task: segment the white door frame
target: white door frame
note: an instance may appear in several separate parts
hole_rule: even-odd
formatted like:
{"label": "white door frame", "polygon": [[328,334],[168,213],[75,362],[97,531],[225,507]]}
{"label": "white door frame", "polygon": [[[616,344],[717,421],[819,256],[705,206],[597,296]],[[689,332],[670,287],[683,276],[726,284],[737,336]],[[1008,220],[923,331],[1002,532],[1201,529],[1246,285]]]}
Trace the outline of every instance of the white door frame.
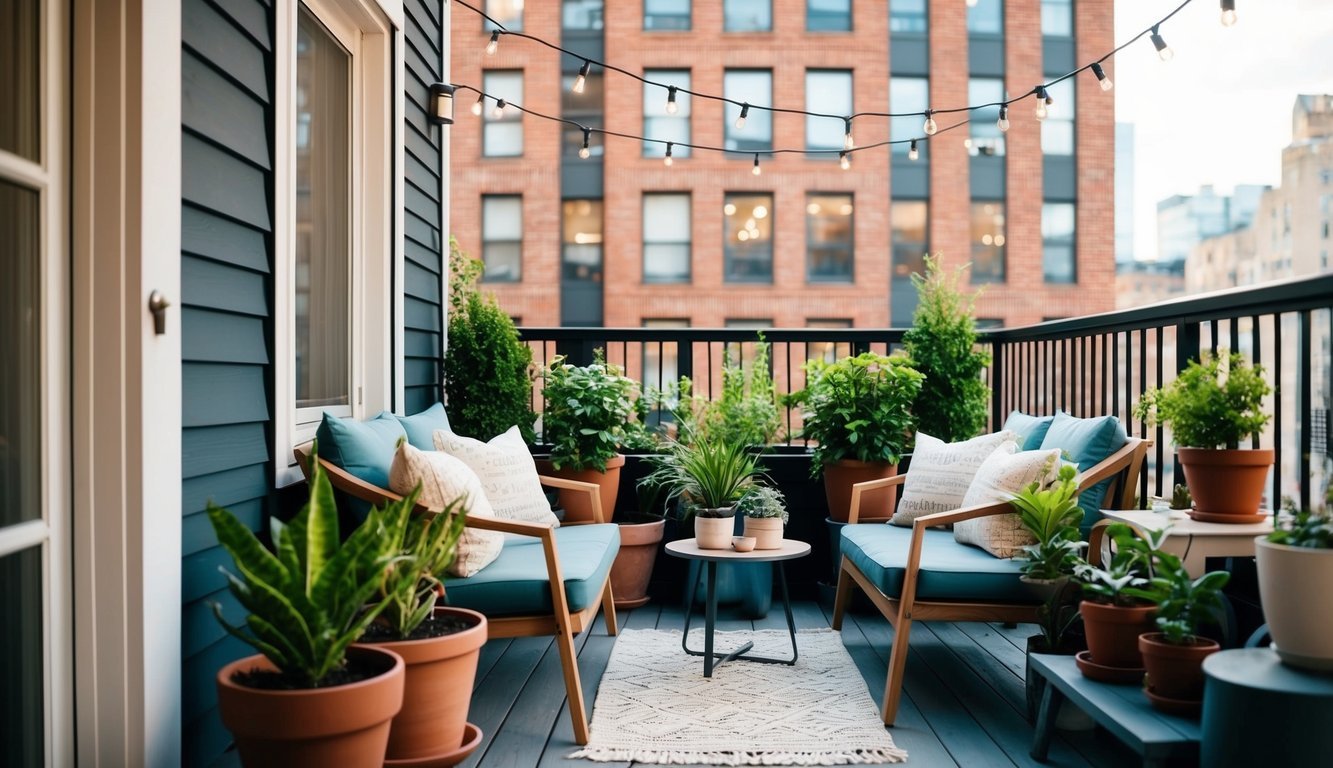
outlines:
{"label": "white door frame", "polygon": [[[81,766],[176,766],[181,760],[181,387],[180,342],[181,11],[177,0],[73,0],[73,58],[67,93],[72,91],[72,395],[73,587],[77,763]],[[167,311],[165,334],[157,335],[147,304],[151,291],[158,290],[173,304]]]}

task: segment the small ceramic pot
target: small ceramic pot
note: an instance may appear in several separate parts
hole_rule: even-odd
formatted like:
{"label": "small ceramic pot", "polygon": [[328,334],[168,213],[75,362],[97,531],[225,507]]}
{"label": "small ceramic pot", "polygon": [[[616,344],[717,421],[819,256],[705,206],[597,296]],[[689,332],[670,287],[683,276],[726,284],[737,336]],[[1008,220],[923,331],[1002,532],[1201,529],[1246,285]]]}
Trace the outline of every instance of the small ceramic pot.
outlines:
{"label": "small ceramic pot", "polygon": [[737,536],[732,538],[732,548],[738,552],[750,552],[756,548],[756,541],[755,537],[749,536]]}

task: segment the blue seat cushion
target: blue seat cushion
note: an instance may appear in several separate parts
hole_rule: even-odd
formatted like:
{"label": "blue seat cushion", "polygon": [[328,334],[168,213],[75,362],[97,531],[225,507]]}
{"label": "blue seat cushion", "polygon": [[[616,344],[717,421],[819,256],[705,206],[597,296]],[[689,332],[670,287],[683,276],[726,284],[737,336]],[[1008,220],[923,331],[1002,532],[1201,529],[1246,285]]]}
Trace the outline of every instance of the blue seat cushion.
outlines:
{"label": "blue seat cushion", "polygon": [[1054,419],[1052,416],[1041,417],[1029,415],[1015,409],[1008,417],[1004,423],[1002,430],[1015,432],[1022,436],[1023,439],[1019,450],[1034,450],[1039,449]]}
{"label": "blue seat cushion", "polygon": [[[951,530],[931,527],[925,531],[915,597],[922,600],[979,600],[1035,603],[1040,601],[1020,579],[1019,560],[996,558],[980,548],[957,543]],[[854,524],[843,527],[840,551],[885,595],[896,599],[901,593],[912,534],[912,529],[886,524]]]}
{"label": "blue seat cushion", "polygon": [[[445,582],[446,602],[450,605],[474,610],[492,616],[550,614],[554,610],[541,540],[534,537],[509,536],[497,559],[472,576],[465,578],[447,578]],[[602,588],[619,548],[619,526],[614,524],[563,525],[555,530],[556,546],[570,612],[576,612],[600,601]]]}
{"label": "blue seat cushion", "polygon": [[433,434],[437,429],[450,430],[448,419],[443,404],[438,402],[421,412],[407,417],[396,417],[406,434],[409,443],[414,447],[424,451],[435,451]]}
{"label": "blue seat cushion", "polygon": [[[1077,418],[1058,410],[1041,444],[1042,449],[1059,448],[1077,465],[1080,472],[1090,469],[1121,448],[1127,441],[1125,429],[1116,417]],[[1082,523],[1085,538],[1092,525],[1100,519],[1100,513],[1111,478],[1086,489],[1079,497],[1079,503],[1085,514]]]}

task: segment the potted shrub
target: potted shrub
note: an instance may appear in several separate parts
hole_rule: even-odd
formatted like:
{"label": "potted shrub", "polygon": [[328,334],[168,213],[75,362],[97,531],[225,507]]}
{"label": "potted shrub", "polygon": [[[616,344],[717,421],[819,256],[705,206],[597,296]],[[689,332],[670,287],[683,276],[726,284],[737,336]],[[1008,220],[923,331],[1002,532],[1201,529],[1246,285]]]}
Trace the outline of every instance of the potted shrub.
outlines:
{"label": "potted shrub", "polygon": [[949,271],[943,269],[937,256],[925,256],[926,274],[912,273],[911,281],[918,294],[918,304],[913,316],[912,326],[903,336],[904,346],[915,366],[925,377],[912,408],[917,428],[946,442],[965,440],[978,435],[986,425],[991,391],[982,378],[983,371],[990,363],[990,354],[977,347],[977,333],[973,314],[975,302],[981,291],[965,294],[958,288],[968,266]]}
{"label": "potted shrub", "polygon": [[[912,405],[921,389],[924,376],[914,368],[910,360],[900,355],[888,356],[867,352],[829,364],[820,359],[808,361],[804,367],[807,379],[806,388],[790,396],[787,401],[802,406],[801,437],[816,444],[813,453],[812,474],[823,473],[830,515],[836,521],[846,521],[849,515],[851,487],[855,483],[892,476],[913,431]],[[894,489],[888,489],[865,500],[878,508],[893,509]]]}
{"label": "potted shrub", "polygon": [[[624,375],[621,367],[606,363],[603,351],[598,349],[592,363],[586,366],[571,365],[564,356],[556,356],[542,373],[543,383],[542,439],[551,445],[549,464],[542,462],[538,470],[557,476],[599,485],[603,520],[611,520],[619,487],[619,474],[626,458],[618,452],[623,445],[638,440],[644,429],[637,419],[639,397],[636,383]],[[561,491],[560,500],[569,521],[590,521],[594,518],[586,494]]]}
{"label": "potted shrub", "polygon": [[1321,512],[1289,510],[1280,515],[1276,528],[1270,535],[1256,539],[1256,555],[1261,602],[1272,639],[1272,645],[1283,662],[1294,666],[1327,672],[1333,669],[1333,603],[1328,593],[1333,581],[1333,521],[1327,508]]}
{"label": "potted shrub", "polygon": [[651,458],[656,468],[644,480],[669,488],[668,497],[680,501],[684,520],[693,519],[695,536],[699,547],[705,549],[725,549],[730,547],[734,527],[735,505],[755,483],[761,472],[755,457],[742,446],[705,438],[688,445],[676,442],[669,444],[668,453]]}
{"label": "potted shrub", "polygon": [[783,538],[783,529],[788,519],[788,514],[783,495],[777,488],[765,485],[753,485],[741,498],[737,503],[737,512],[744,516],[744,536],[756,538],[755,549],[781,549]]}
{"label": "potted shrub", "polygon": [[1239,448],[1241,443],[1260,433],[1270,418],[1262,410],[1264,398],[1272,392],[1261,366],[1249,366],[1239,353],[1224,357],[1214,357],[1203,362],[1193,361],[1166,387],[1147,391],[1135,408],[1135,417],[1170,427],[1193,503],[1190,516],[1201,521],[1229,523],[1254,523],[1265,519],[1259,510],[1274,454],[1272,449]]}
{"label": "potted shrub", "polygon": [[1085,599],[1078,604],[1089,651],[1077,656],[1080,668],[1086,677],[1111,682],[1132,682],[1142,675],[1142,662],[1137,640],[1140,634],[1152,631],[1156,605],[1160,595],[1153,586],[1155,554],[1165,539],[1167,528],[1145,533],[1143,539],[1129,525],[1118,523],[1106,527],[1107,535],[1113,540],[1115,551],[1110,562],[1104,569],[1083,562],[1076,569],[1076,575],[1082,583]]}
{"label": "potted shrub", "polygon": [[207,514],[220,543],[234,560],[240,576],[225,571],[231,592],[249,613],[243,628],[228,624],[216,603],[213,610],[227,632],[262,652],[225,665],[217,675],[221,719],[234,737],[243,764],[284,768],[328,765],[378,767],[383,763],[392,720],[403,702],[404,663],[394,652],[371,647],[349,648],[388,603],[387,597],[376,600],[384,569],[396,554],[384,537],[383,512],[375,510],[345,541],[339,544],[338,515],[330,483],[313,455],[310,500],[288,524],[272,521],[276,553],[269,550],[232,513],[210,504]]}
{"label": "potted shrub", "polygon": [[1175,714],[1194,714],[1202,701],[1204,682],[1202,666],[1204,658],[1221,648],[1216,641],[1199,636],[1199,629],[1204,623],[1213,622],[1222,606],[1220,595],[1231,574],[1224,571],[1210,572],[1196,579],[1191,578],[1174,555],[1158,552],[1157,557],[1157,573],[1152,584],[1162,595],[1157,606],[1156,624],[1159,631],[1140,635],[1138,642],[1146,671],[1143,689],[1155,708]]}
{"label": "potted shrub", "polygon": [[[486,616],[471,610],[435,605],[443,590],[442,578],[453,559],[467,513],[460,499],[446,505],[438,514],[414,516],[412,511],[420,486],[404,502],[387,506],[382,513],[384,536],[391,550],[398,553],[381,572],[380,593],[386,605],[377,620],[368,626],[359,642],[398,653],[406,664],[403,707],[393,721],[388,744],[386,765],[401,761],[433,761],[443,765],[464,755],[467,714],[480,650],[488,638]],[[481,735],[473,729],[474,741]]]}

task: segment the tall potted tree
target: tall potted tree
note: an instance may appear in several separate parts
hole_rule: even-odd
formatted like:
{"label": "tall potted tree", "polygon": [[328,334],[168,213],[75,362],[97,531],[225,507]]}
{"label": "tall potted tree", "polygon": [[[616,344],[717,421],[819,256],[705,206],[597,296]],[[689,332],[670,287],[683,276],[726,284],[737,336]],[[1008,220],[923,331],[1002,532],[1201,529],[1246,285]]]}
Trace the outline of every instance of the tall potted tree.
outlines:
{"label": "tall potted tree", "polygon": [[225,571],[231,592],[249,613],[243,628],[229,624],[216,603],[214,613],[227,632],[262,652],[225,665],[217,674],[220,715],[235,739],[242,762],[249,767],[297,768],[335,765],[377,768],[383,763],[392,719],[403,705],[404,661],[392,651],[368,647],[348,649],[390,601],[377,595],[384,569],[397,553],[385,536],[384,515],[394,513],[376,510],[341,544],[337,512],[330,483],[313,456],[310,500],[288,524],[273,523],[274,552],[269,550],[229,511],[210,505],[207,514],[219,541],[233,559],[240,576]]}
{"label": "tall potted tree", "polygon": [[1228,523],[1254,523],[1266,518],[1258,511],[1274,455],[1273,449],[1240,448],[1241,443],[1260,433],[1270,418],[1262,409],[1264,398],[1272,392],[1261,365],[1249,366],[1241,354],[1189,362],[1187,368],[1166,387],[1146,391],[1134,411],[1138,418],[1170,427],[1193,503],[1190,516],[1200,521]]}
{"label": "tall potted tree", "polygon": [[1261,601],[1275,650],[1283,662],[1294,666],[1326,672],[1333,670],[1333,600],[1329,599],[1329,585],[1333,584],[1333,518],[1327,508],[1319,512],[1287,510],[1281,515],[1273,534],[1256,539],[1256,554]]}

